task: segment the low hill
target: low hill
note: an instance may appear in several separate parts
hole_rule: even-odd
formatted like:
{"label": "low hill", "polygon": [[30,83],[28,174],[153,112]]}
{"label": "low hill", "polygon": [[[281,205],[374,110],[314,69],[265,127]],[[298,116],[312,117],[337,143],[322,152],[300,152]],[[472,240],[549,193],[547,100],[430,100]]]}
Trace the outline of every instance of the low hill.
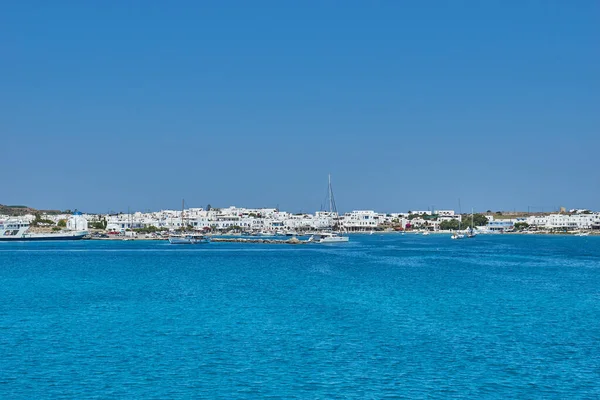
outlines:
{"label": "low hill", "polygon": [[59,210],[39,210],[29,207],[21,205],[4,205],[0,204],[0,215],[16,216],[20,216],[28,214],[59,214],[63,212]]}

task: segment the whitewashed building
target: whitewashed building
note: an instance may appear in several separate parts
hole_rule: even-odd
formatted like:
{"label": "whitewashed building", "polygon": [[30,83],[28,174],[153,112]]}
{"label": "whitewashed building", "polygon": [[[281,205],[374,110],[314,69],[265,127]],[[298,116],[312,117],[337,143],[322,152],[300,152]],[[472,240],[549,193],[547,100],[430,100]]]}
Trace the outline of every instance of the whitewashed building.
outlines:
{"label": "whitewashed building", "polygon": [[363,231],[372,230],[376,228],[383,223],[383,219],[381,219],[379,214],[374,211],[370,210],[359,210],[344,214],[342,219],[342,223],[345,228],[349,231]]}
{"label": "whitewashed building", "polygon": [[592,229],[595,225],[600,224],[600,213],[580,213],[576,214],[560,214],[540,215],[530,216],[525,219],[525,222],[532,226],[546,229],[571,230],[585,230]]}
{"label": "whitewashed building", "polygon": [[77,231],[87,231],[88,229],[88,222],[86,218],[80,213],[76,212],[68,218],[66,222],[66,228],[70,230]]}

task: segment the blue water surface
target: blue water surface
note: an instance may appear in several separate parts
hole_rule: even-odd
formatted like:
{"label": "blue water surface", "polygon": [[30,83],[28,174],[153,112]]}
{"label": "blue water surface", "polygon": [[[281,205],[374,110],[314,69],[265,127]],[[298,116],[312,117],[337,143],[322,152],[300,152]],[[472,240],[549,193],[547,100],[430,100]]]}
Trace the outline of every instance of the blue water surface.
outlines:
{"label": "blue water surface", "polygon": [[492,235],[456,241],[443,234],[427,236],[386,234],[351,236],[351,243],[338,245],[274,245],[214,243],[194,246],[174,246],[164,242],[120,242],[90,241],[55,243],[0,243],[0,399],[69,398],[139,398],[150,399],[231,398],[295,398],[318,399],[347,398],[600,398],[600,237],[520,236]]}

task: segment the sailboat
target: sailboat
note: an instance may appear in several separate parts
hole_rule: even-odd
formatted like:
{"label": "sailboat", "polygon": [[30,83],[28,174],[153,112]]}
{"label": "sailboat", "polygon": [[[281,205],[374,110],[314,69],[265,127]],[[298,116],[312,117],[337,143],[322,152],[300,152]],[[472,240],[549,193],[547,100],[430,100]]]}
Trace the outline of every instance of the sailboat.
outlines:
{"label": "sailboat", "polygon": [[170,244],[193,244],[208,243],[209,239],[203,235],[193,234],[185,234],[184,213],[184,201],[182,200],[181,222],[181,226],[182,234],[178,235],[170,235],[168,239]]}
{"label": "sailboat", "polygon": [[474,215],[473,210],[472,208],[471,221],[471,226],[469,230],[466,235],[467,238],[472,238],[476,236],[476,233],[474,229],[475,225],[474,224]]}
{"label": "sailboat", "polygon": [[[317,233],[313,235],[309,238],[309,242],[322,243],[340,243],[349,241],[349,237],[344,235],[343,235],[339,217],[336,206],[331,183],[331,174],[328,177],[328,189],[329,211],[330,216],[332,216],[337,223],[340,228],[340,231],[324,231]],[[335,229],[335,223],[334,226]]]}
{"label": "sailboat", "polygon": [[459,201],[459,217],[461,217],[461,219],[459,219],[459,227],[458,231],[454,232],[451,237],[451,239],[457,240],[455,239],[461,239],[465,237],[466,236],[462,233],[461,232],[461,220],[462,218],[460,214],[463,214],[461,213],[460,198]]}
{"label": "sailboat", "polygon": [[464,234],[460,233],[458,232],[460,231],[457,231],[452,234],[451,239],[461,239],[465,237]]}

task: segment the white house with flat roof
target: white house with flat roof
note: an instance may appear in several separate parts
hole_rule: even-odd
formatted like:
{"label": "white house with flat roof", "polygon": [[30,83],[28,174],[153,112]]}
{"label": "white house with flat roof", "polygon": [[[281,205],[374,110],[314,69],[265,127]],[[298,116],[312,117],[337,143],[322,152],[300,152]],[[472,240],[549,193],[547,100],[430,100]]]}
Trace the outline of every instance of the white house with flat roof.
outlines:
{"label": "white house with flat roof", "polygon": [[66,225],[67,229],[75,231],[87,231],[88,229],[88,222],[86,218],[80,212],[76,212],[67,219]]}
{"label": "white house with flat roof", "polygon": [[369,231],[374,229],[378,226],[384,222],[380,215],[374,211],[370,210],[358,210],[348,213],[344,214],[342,221],[343,226],[349,231]]}
{"label": "white house with flat roof", "polygon": [[600,223],[600,213],[580,213],[576,214],[562,214],[536,215],[527,217],[524,221],[530,225],[540,228],[565,230],[592,229],[594,225]]}
{"label": "white house with flat roof", "polygon": [[455,211],[453,210],[435,210],[435,214],[436,214],[441,217],[451,217],[455,215]]}

